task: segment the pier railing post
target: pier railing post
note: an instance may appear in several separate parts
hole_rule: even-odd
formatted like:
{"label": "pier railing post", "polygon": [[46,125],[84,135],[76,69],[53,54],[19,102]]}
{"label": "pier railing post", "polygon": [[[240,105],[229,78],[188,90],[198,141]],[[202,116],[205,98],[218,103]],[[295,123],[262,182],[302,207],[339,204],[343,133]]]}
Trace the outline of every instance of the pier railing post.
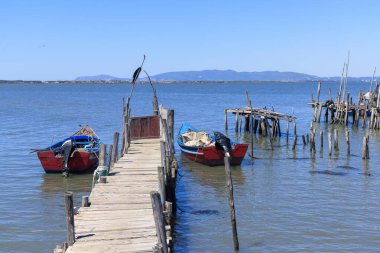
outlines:
{"label": "pier railing post", "polygon": [[231,222],[234,245],[235,250],[239,250],[239,245],[238,238],[236,220],[234,202],[233,190],[233,186],[231,173],[230,164],[230,160],[228,156],[224,157],[225,169],[226,178],[226,182],[229,194],[229,205]]}
{"label": "pier railing post", "polygon": [[159,247],[159,252],[168,253],[168,248],[166,238],[165,222],[164,221],[163,212],[160,194],[155,191],[151,191],[150,194],[153,212],[155,223],[156,231],[158,239]]}
{"label": "pier railing post", "polygon": [[68,191],[64,193],[65,207],[66,216],[67,232],[67,242],[69,246],[73,245],[75,241],[75,237],[74,220],[74,212],[73,197],[73,193]]}
{"label": "pier railing post", "polygon": [[111,161],[111,167],[113,167],[115,162],[117,162],[118,158],[118,150],[119,136],[119,132],[115,132],[114,134],[113,143],[113,149]]}

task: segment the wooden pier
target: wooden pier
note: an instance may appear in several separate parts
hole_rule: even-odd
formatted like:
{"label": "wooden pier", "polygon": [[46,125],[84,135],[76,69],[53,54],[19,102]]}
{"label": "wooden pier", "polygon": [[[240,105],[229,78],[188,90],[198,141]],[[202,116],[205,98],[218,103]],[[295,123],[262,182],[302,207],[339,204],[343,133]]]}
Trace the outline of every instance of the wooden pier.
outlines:
{"label": "wooden pier", "polygon": [[247,107],[227,109],[224,110],[225,118],[225,129],[228,130],[228,113],[236,114],[235,128],[235,132],[241,132],[243,123],[243,118],[245,119],[244,124],[244,131],[249,131],[253,134],[256,134],[257,132],[264,137],[269,136],[272,140],[277,136],[281,137],[281,133],[280,120],[286,121],[286,134],[288,139],[289,133],[289,123],[293,121],[294,129],[294,133],[296,136],[296,117],[293,115],[288,115],[277,112],[273,110],[269,110],[265,108],[256,108],[252,107],[252,103],[248,96],[248,92],[246,92],[246,97],[248,105]]}
{"label": "wooden pier", "polygon": [[158,168],[161,164],[160,138],[150,139],[132,141],[127,154],[118,160],[106,178],[106,183],[100,183],[96,184],[89,197],[91,205],[88,207],[81,207],[77,215],[75,215],[75,243],[65,251],[69,253],[84,252],[151,252],[158,242],[150,195],[150,191],[159,191],[158,174]]}
{"label": "wooden pier", "polygon": [[106,144],[101,145],[98,168],[94,173],[94,183],[90,196],[82,196],[82,205],[79,209],[73,208],[73,195],[70,191],[65,193],[65,199],[67,227],[67,242],[57,246],[54,252],[82,253],[87,252],[169,252],[172,246],[171,233],[171,223],[176,211],[175,191],[177,170],[177,164],[174,153],[173,142],[174,111],[165,109],[157,106],[157,98],[154,91],[153,106],[153,116],[131,117],[128,97],[127,104],[123,103],[123,132],[121,140],[120,159],[118,155],[119,132],[114,134],[114,142],[109,148],[107,164]]}

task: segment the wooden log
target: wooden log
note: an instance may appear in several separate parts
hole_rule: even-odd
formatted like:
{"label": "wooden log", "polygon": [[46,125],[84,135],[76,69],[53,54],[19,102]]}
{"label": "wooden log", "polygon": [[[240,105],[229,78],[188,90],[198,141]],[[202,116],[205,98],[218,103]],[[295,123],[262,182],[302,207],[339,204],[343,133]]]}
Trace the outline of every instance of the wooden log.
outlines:
{"label": "wooden log", "polygon": [[332,136],[331,132],[328,132],[328,144],[329,150],[328,155],[331,156],[332,154]]}
{"label": "wooden log", "polygon": [[158,239],[158,243],[162,246],[162,252],[167,253],[168,253],[168,249],[166,236],[165,225],[161,200],[160,194],[159,193],[155,191],[151,191],[150,194],[153,212],[155,223],[156,231]]}
{"label": "wooden log", "polygon": [[98,167],[99,166],[105,166],[106,156],[106,144],[100,144],[99,159]]}
{"label": "wooden log", "polygon": [[111,169],[111,165],[112,163],[111,160],[112,162],[113,150],[113,146],[112,143],[109,147],[109,151],[107,159],[108,161],[108,173]]}
{"label": "wooden log", "polygon": [[363,137],[362,150],[362,159],[365,160],[369,159],[368,143],[369,136],[367,135]]}
{"label": "wooden log", "polygon": [[339,150],[338,137],[338,129],[334,129],[334,150],[337,151]]}
{"label": "wooden log", "polygon": [[321,87],[321,83],[319,80],[317,90],[316,103],[318,104],[319,103],[320,93]]}
{"label": "wooden log", "polygon": [[68,191],[66,191],[64,195],[65,203],[66,222],[67,228],[67,242],[69,246],[73,245],[75,241],[75,236],[74,217],[74,210],[73,197],[73,193]]}
{"label": "wooden log", "polygon": [[164,168],[163,166],[159,166],[157,167],[158,175],[158,179],[159,191],[161,198],[161,203],[165,203],[166,199],[165,179]]}
{"label": "wooden log", "polygon": [[90,206],[89,197],[90,196],[82,196],[82,207],[89,207]]}
{"label": "wooden log", "polygon": [[119,136],[119,132],[115,132],[114,134],[113,141],[113,149],[111,161],[111,167],[113,167],[114,163],[116,163],[118,160],[118,150]]}
{"label": "wooden log", "polygon": [[170,140],[170,149],[171,155],[173,155],[175,154],[174,143],[174,110],[172,109],[168,109],[167,112],[167,118],[166,122],[167,122],[168,133]]}
{"label": "wooden log", "polygon": [[171,222],[173,215],[173,206],[172,202],[165,201],[165,214],[166,224],[171,224]]}
{"label": "wooden log", "polygon": [[350,137],[348,129],[345,133],[347,146],[347,153],[349,156],[350,152]]}
{"label": "wooden log", "polygon": [[321,119],[322,105],[320,102],[318,105],[318,109],[317,112],[318,110],[317,117],[317,122],[320,122]]}
{"label": "wooden log", "polygon": [[239,245],[238,238],[236,221],[235,212],[234,200],[233,191],[233,186],[231,172],[230,165],[230,161],[229,157],[226,156],[224,159],[225,167],[226,181],[227,187],[229,194],[229,203],[230,215],[232,230],[234,245],[234,249],[237,250],[239,249]]}
{"label": "wooden log", "polygon": [[347,97],[346,104],[345,113],[344,124],[347,125],[348,125],[348,119],[349,103],[350,93],[347,93]]}

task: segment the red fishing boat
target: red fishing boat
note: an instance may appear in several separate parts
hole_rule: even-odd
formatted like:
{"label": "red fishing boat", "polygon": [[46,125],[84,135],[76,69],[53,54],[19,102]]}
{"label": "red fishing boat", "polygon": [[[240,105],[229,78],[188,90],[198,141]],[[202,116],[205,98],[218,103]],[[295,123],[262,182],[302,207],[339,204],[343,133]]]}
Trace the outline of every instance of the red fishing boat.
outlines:
{"label": "red fishing boat", "polygon": [[46,173],[62,173],[60,172],[81,173],[96,168],[98,164],[99,145],[99,139],[93,130],[89,126],[85,126],[73,135],[58,142],[44,149],[34,150],[37,154],[42,166]]}
{"label": "red fishing boat", "polygon": [[178,134],[177,142],[183,154],[188,158],[194,161],[210,166],[223,165],[226,151],[230,157],[230,164],[235,165],[241,165],[247,150],[248,144],[235,143],[231,142],[229,138],[218,132],[214,132],[214,135],[210,135],[206,132],[200,131],[187,124],[183,124]]}

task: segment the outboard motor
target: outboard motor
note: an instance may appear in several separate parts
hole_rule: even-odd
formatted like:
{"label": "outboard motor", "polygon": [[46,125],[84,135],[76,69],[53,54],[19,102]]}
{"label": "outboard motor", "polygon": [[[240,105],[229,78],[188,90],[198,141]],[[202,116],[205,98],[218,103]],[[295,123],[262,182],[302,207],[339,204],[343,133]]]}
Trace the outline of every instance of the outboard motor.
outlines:
{"label": "outboard motor", "polygon": [[68,161],[73,149],[73,144],[72,140],[69,139],[63,143],[61,147],[63,154],[63,160],[62,158],[63,166],[62,175],[64,176],[68,176],[69,170],[68,165]]}
{"label": "outboard motor", "polygon": [[227,154],[228,158],[230,156],[229,153],[231,151],[232,147],[231,148],[231,143],[230,139],[223,134],[219,132],[215,131],[214,130],[215,141],[215,145],[217,150],[223,150],[225,154]]}

